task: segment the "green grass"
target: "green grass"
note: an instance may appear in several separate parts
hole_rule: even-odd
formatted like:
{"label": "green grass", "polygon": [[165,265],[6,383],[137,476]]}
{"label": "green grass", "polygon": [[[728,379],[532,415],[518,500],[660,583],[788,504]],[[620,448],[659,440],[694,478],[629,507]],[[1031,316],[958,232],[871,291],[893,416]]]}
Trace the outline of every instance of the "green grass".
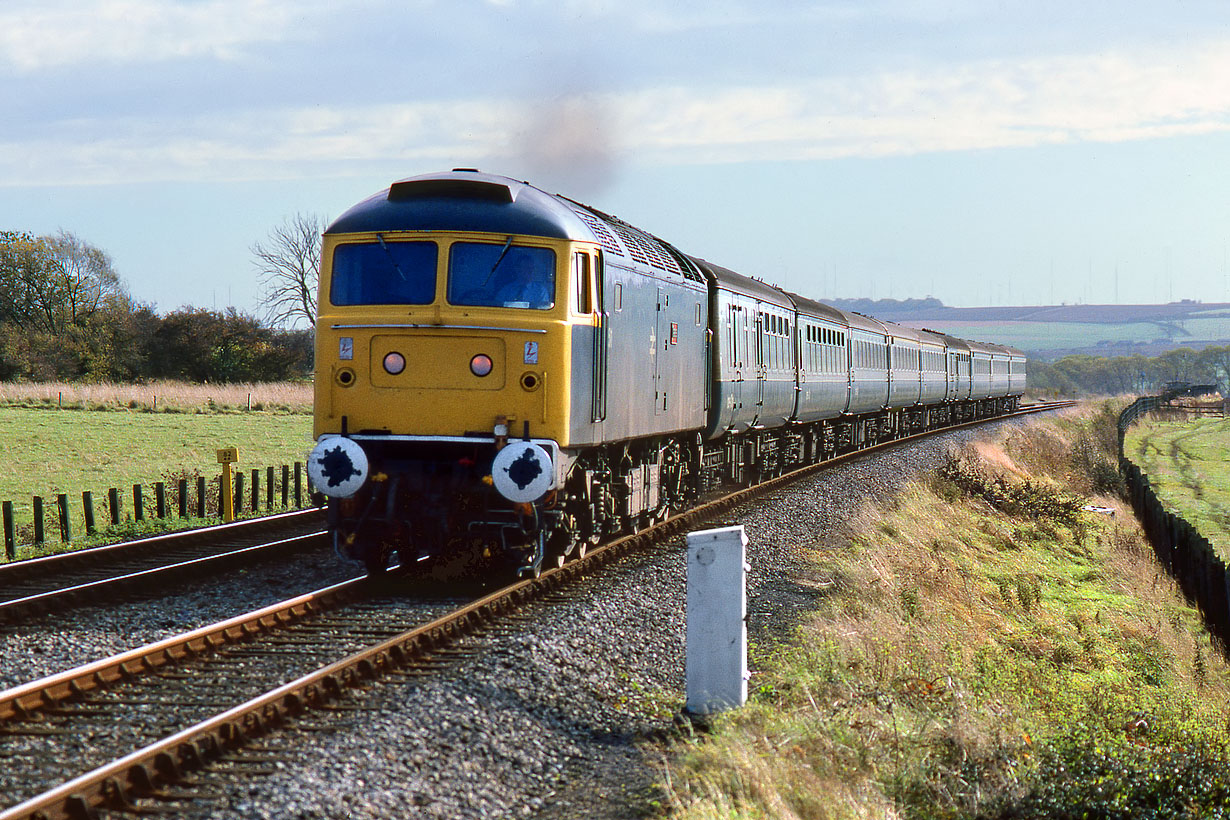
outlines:
{"label": "green grass", "polygon": [[1080,449],[1113,439],[1114,412],[1100,412],[1004,431],[1002,440],[964,453],[960,465],[873,506],[841,532],[818,533],[799,583],[817,590],[816,609],[788,639],[755,648],[749,705],[716,718],[709,733],[685,740],[672,754],[666,791],[673,816],[695,820],[723,818],[1156,818],[1230,815],[1230,738],[1227,733],[1230,674],[1195,612],[1158,569],[1134,519],[1116,495],[1096,498],[1117,511],[1114,517],[1080,512],[1080,497],[1102,480],[1079,471],[1091,458]]}
{"label": "green grass", "polygon": [[[108,488],[119,488],[125,500],[121,504],[128,518],[132,518],[132,485],[142,483],[147,507],[154,501],[153,483],[163,481],[172,484],[176,479],[199,473],[212,480],[220,474],[215,452],[222,447],[237,446],[240,459],[235,468],[250,471],[303,461],[311,444],[311,415],[262,413],[172,414],[113,411],[94,412],[0,407],[0,449],[7,465],[0,473],[0,500],[11,500],[25,544],[31,542],[32,496],[43,496],[49,541],[58,541],[54,504],[56,494],[67,493],[73,513],[74,536],[84,532],[81,493],[88,490],[94,494],[97,521],[101,524],[109,518],[105,504]],[[19,552],[19,558],[34,554],[29,549]]]}
{"label": "green grass", "polygon": [[1165,506],[1191,523],[1214,547],[1223,558],[1230,558],[1230,419],[1205,418],[1188,421],[1163,421],[1147,419],[1130,428],[1125,443],[1126,454],[1148,475],[1151,485]]}

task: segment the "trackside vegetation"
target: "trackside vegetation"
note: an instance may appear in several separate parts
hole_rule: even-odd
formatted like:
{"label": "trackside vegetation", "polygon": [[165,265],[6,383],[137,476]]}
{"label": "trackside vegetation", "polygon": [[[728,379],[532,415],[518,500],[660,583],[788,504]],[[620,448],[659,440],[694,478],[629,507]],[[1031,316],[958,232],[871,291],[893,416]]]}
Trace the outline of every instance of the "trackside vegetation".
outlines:
{"label": "trackside vegetation", "polygon": [[[956,454],[943,470],[912,485],[887,506],[869,507],[842,532],[822,533],[805,549],[808,571],[802,581],[816,590],[818,606],[785,640],[755,647],[749,705],[714,719],[708,729],[686,737],[670,750],[666,768],[667,811],[677,818],[1157,818],[1230,816],[1230,672],[1195,613],[1161,569],[1116,488],[1114,461],[1116,407],[1106,405],[1007,430],[996,440]],[[1083,510],[1087,502],[1108,507],[1114,515]]]}

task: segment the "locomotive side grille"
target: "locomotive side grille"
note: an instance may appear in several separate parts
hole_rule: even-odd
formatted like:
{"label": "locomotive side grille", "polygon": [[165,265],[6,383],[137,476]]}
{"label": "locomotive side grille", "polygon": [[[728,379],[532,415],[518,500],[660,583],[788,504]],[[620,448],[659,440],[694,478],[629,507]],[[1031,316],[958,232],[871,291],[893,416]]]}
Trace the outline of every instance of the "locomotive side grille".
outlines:
{"label": "locomotive side grille", "polygon": [[681,266],[675,255],[656,238],[612,216],[600,213],[596,214],[587,208],[569,200],[564,200],[595,234],[605,251],[621,256],[629,256],[637,262],[699,281],[700,276]]}
{"label": "locomotive side grille", "polygon": [[573,206],[572,210],[586,223],[598,238],[601,245],[606,252],[621,256],[626,255],[615,238],[600,219],[585,209]]}
{"label": "locomotive side grille", "polygon": [[613,219],[611,224],[629,250],[634,259],[662,270],[672,272],[682,276],[683,272],[675,258],[671,254],[664,252],[656,239],[625,223]]}

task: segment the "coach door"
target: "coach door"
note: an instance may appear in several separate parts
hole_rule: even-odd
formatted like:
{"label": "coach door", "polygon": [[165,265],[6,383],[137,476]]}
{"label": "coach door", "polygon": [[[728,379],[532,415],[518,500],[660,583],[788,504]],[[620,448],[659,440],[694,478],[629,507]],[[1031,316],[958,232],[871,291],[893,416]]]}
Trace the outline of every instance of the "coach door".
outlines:
{"label": "coach door", "polygon": [[762,311],[757,311],[755,334],[756,356],[756,404],[758,417],[763,413],[765,385],[767,377],[768,341],[767,334],[767,315]]}

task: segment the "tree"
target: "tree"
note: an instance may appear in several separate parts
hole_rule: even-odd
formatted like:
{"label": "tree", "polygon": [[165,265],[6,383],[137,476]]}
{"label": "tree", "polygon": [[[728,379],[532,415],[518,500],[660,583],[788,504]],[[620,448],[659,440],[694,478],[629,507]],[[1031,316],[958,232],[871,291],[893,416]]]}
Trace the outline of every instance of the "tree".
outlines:
{"label": "tree", "polygon": [[316,316],[316,300],[321,258],[321,238],[326,225],[325,219],[318,215],[301,213],[288,218],[271,232],[267,240],[253,243],[251,250],[264,293],[261,301],[265,309],[265,317],[271,325],[295,325],[301,320],[314,327]]}
{"label": "tree", "polygon": [[69,327],[82,327],[111,299],[126,299],[124,289],[107,253],[62,230],[56,236],[35,238],[27,233],[0,232],[0,318],[26,330],[35,330],[57,335]]}
{"label": "tree", "polygon": [[26,330],[41,330],[54,331],[55,306],[58,301],[56,264],[46,238],[35,238],[24,232],[2,231],[0,235],[0,319]]}
{"label": "tree", "polygon": [[307,332],[278,332],[262,326],[257,319],[231,308],[224,312],[184,308],[164,317],[152,337],[148,366],[150,375],[156,378],[180,379],[199,382],[228,382],[267,381],[303,377],[311,368],[310,356],[305,354]]}
{"label": "tree", "polygon": [[108,254],[61,229],[54,237],[44,238],[55,265],[54,274],[58,279],[56,312],[60,315],[62,326],[64,322],[77,326],[82,326],[113,300],[126,301],[127,295]]}

